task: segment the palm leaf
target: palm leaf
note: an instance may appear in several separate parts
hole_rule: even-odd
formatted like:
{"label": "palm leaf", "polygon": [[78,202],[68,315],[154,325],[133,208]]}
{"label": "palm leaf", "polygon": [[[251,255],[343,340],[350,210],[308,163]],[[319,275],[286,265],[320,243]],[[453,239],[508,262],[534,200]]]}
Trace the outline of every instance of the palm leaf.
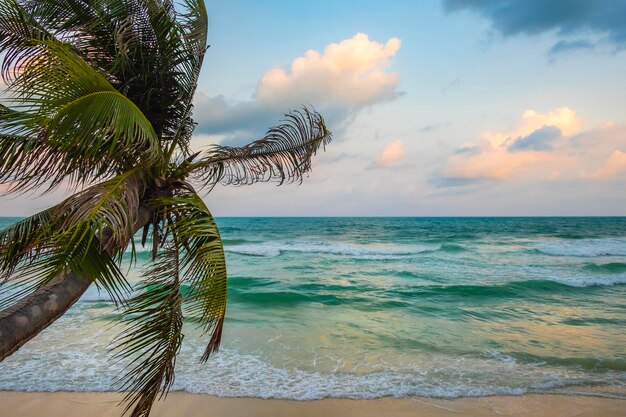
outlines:
{"label": "palm leaf", "polygon": [[0,282],[4,282],[14,273],[15,269],[29,254],[33,255],[35,254],[43,236],[49,236],[52,216],[55,211],[56,206],[19,221],[12,225],[0,230],[0,269],[3,278]]}
{"label": "palm leaf", "polygon": [[[23,63],[19,75],[9,87],[15,110],[0,113],[0,156],[11,163],[5,163],[0,180],[14,182],[17,190],[29,189],[48,182],[50,187],[56,186],[64,179],[68,178],[78,185],[102,176],[123,171],[139,163],[149,163],[162,157],[156,134],[151,124],[134,103],[117,91],[107,80],[72,51],[69,46],[55,41],[39,41],[42,51]],[[35,173],[33,163],[38,165]]]}
{"label": "palm leaf", "polygon": [[126,247],[137,226],[136,223],[141,203],[140,199],[146,189],[146,181],[140,168],[135,168],[109,180],[86,189],[73,195],[58,205],[57,209],[59,221],[56,226],[61,230],[71,230],[79,225],[87,223],[99,239],[107,243],[103,249],[113,253],[123,251]]}
{"label": "palm leaf", "polygon": [[46,39],[53,39],[53,36],[39,24],[27,10],[17,0],[4,0],[0,2],[0,54],[4,55],[2,60],[1,73],[3,78],[8,82],[18,75],[21,62],[31,59],[32,56],[37,55],[40,51],[35,42]]}
{"label": "palm leaf", "polygon": [[[126,412],[133,407],[132,416],[143,416],[148,414],[153,402],[160,392],[165,395],[173,382],[175,358],[182,341],[182,315],[184,311],[210,335],[207,347],[202,357],[203,362],[219,347],[226,308],[227,290],[227,275],[223,247],[217,226],[207,207],[188,184],[178,195],[170,197],[159,197],[151,202],[160,212],[167,213],[169,234],[170,238],[165,245],[165,249],[158,253],[155,263],[146,270],[144,281],[135,289],[139,293],[130,300],[123,316],[127,324],[114,346],[117,360],[130,360],[125,372],[119,379],[121,389],[130,391],[125,399],[127,403]],[[188,284],[188,289],[183,293],[180,288],[183,283]]]}
{"label": "palm leaf", "polygon": [[179,55],[177,69],[180,74],[179,81],[180,88],[178,109],[179,113],[178,118],[179,124],[174,134],[172,143],[168,155],[173,154],[175,148],[179,147],[185,156],[189,156],[188,146],[195,124],[191,116],[193,108],[193,99],[207,46],[208,19],[205,5],[203,0],[184,0],[185,11],[179,14],[180,30],[184,42]]}
{"label": "palm leaf", "polygon": [[116,261],[105,251],[97,238],[93,237],[92,230],[88,228],[86,224],[81,224],[68,233],[48,237],[45,241],[37,242],[36,246],[29,251],[28,258],[14,267],[11,275],[0,284],[0,309],[6,308],[25,296],[49,283],[55,278],[71,270],[81,277],[95,282],[98,287],[105,289],[116,303],[124,303],[126,294],[130,292],[130,288]]}
{"label": "palm leaf", "polygon": [[173,219],[170,226],[174,231],[182,256],[181,261],[182,281],[189,284],[189,289],[185,296],[185,305],[191,319],[200,325],[209,336],[209,341],[202,357],[203,362],[207,360],[210,355],[218,350],[221,338],[227,303],[227,273],[225,256],[220,234],[216,222],[201,198],[190,187],[179,196],[159,199],[159,203],[164,206]]}
{"label": "palm leaf", "polygon": [[135,230],[140,201],[145,185],[136,168],[106,182],[88,188],[70,197],[58,205],[21,221],[0,232],[0,271],[4,276],[4,284],[0,286],[0,295],[4,295],[2,305],[10,304],[20,297],[44,286],[59,274],[70,269],[79,275],[91,280],[108,292],[114,301],[122,302],[130,289],[114,258],[123,252]]}
{"label": "palm leaf", "polygon": [[215,145],[196,162],[188,167],[204,185],[212,188],[218,183],[230,185],[245,185],[263,181],[278,180],[279,184],[286,182],[302,181],[303,176],[311,170],[311,159],[318,149],[331,141],[331,134],[327,129],[321,115],[304,107],[303,111],[298,111],[287,114],[283,123],[268,130],[265,137],[240,148]]}
{"label": "palm leaf", "polygon": [[115,358],[122,360],[132,358],[118,382],[123,390],[129,391],[124,400],[127,404],[125,411],[132,409],[131,417],[148,416],[153,403],[159,394],[164,395],[173,384],[175,361],[183,339],[182,328],[182,305],[183,297],[180,290],[180,262],[178,249],[175,244],[170,244],[159,255],[155,263],[144,272],[145,279],[136,289],[140,293],[129,300],[128,307],[123,316],[126,320],[126,327],[117,339],[114,346],[116,353]]}
{"label": "palm leaf", "polygon": [[207,20],[204,2],[195,0],[171,1],[117,0],[84,3],[78,0],[41,0],[28,10],[37,21],[75,48],[82,58],[91,65],[106,72],[112,85],[136,104],[153,123],[154,128],[162,142],[170,142],[167,154],[171,155],[176,146],[186,150],[194,125],[190,117],[192,100],[206,46]]}

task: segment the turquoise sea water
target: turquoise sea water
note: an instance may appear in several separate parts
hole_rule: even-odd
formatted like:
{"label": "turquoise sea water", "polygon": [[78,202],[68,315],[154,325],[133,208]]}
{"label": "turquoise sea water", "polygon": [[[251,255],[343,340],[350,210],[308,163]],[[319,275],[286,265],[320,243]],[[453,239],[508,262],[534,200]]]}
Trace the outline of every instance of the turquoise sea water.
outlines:
{"label": "turquoise sea water", "polygon": [[[369,398],[385,396],[425,395],[446,397],[543,392],[588,393],[625,397],[626,381],[626,218],[223,218],[218,220],[225,243],[230,276],[228,312],[221,351],[204,365],[198,363],[206,341],[193,326],[188,324],[173,389],[224,396],[277,397],[303,400],[330,397]],[[107,345],[121,328],[114,326],[116,313],[106,294],[91,288],[69,313],[0,365],[0,389],[50,391],[60,390],[109,391],[120,368],[107,356]],[[137,282],[138,269],[130,271],[130,281]],[[16,219],[0,219],[1,228]]]}

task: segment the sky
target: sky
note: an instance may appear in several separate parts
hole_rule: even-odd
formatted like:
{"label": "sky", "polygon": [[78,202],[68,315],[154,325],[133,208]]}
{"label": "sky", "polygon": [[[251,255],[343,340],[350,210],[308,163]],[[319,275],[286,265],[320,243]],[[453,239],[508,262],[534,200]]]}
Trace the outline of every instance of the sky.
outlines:
{"label": "sky", "polygon": [[[278,123],[284,113],[308,104],[324,115],[334,141],[314,158],[313,170],[301,185],[258,184],[242,187],[218,187],[203,197],[216,216],[491,216],[626,215],[626,24],[626,2],[622,0],[522,0],[324,1],[309,2],[277,1],[207,0],[210,48],[206,55],[195,102],[194,117],[198,123],[192,146],[199,150],[215,142],[236,147],[262,137],[267,128]],[[61,191],[44,196],[0,197],[0,214],[24,216],[45,208],[64,197]]]}

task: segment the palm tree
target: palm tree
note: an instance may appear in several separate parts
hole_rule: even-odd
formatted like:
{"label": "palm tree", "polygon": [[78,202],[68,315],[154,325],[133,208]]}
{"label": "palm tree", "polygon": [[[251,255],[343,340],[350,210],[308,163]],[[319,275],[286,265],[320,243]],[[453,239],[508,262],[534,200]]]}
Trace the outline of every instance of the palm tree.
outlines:
{"label": "palm tree", "polygon": [[[260,139],[240,148],[214,145],[201,152],[191,152],[190,141],[195,125],[192,115],[194,94],[207,45],[207,16],[203,0],[0,0],[0,40],[1,72],[9,90],[9,107],[0,104],[0,181],[11,193],[46,192],[63,186],[75,193],[60,203],[0,231],[0,360],[4,359],[66,312],[92,283],[107,291],[124,312],[124,329],[114,344],[117,356],[129,361],[120,389],[128,392],[125,412],[132,410],[132,416],[147,416],[157,395],[166,393],[173,382],[175,359],[181,345],[183,314],[203,326],[208,342],[202,361],[219,348],[226,307],[227,277],[223,247],[215,220],[194,187],[210,190],[217,184],[242,185],[264,181],[299,182],[310,169],[312,156],[332,139],[320,114],[306,108],[286,115],[286,119]],[[143,229],[142,244],[152,241],[152,261],[139,285],[131,289],[120,269],[122,255],[130,245],[131,260],[136,260],[133,236]],[[181,292],[182,283],[190,289]]]}

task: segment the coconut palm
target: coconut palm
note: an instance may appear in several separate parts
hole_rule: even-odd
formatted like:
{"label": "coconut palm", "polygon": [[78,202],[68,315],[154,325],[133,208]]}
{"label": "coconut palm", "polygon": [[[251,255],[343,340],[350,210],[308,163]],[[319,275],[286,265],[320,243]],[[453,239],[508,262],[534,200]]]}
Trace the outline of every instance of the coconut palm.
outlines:
{"label": "coconut palm", "polygon": [[[123,312],[124,329],[114,343],[115,354],[128,363],[120,388],[127,392],[125,409],[135,416],[147,416],[155,399],[172,386],[176,356],[181,346],[183,315],[197,322],[205,331],[207,346],[201,360],[205,361],[219,347],[226,308],[227,274],[223,248],[216,222],[195,188],[211,191],[216,184],[243,185],[264,181],[299,182],[310,169],[312,156],[332,139],[320,115],[306,108],[288,114],[281,124],[268,130],[264,137],[240,148],[214,145],[200,152],[191,152],[190,141],[195,125],[192,115],[194,94],[207,46],[207,16],[203,0],[0,0],[0,51],[2,76],[8,88],[8,106],[0,105],[0,183],[9,193],[46,192],[63,186],[75,193],[60,203],[0,231],[0,360],[4,359],[62,315],[93,284],[107,291]],[[142,244],[151,243],[153,259],[140,284],[131,289],[120,268],[123,252],[130,252],[131,261],[135,259],[134,235],[142,230]]]}

